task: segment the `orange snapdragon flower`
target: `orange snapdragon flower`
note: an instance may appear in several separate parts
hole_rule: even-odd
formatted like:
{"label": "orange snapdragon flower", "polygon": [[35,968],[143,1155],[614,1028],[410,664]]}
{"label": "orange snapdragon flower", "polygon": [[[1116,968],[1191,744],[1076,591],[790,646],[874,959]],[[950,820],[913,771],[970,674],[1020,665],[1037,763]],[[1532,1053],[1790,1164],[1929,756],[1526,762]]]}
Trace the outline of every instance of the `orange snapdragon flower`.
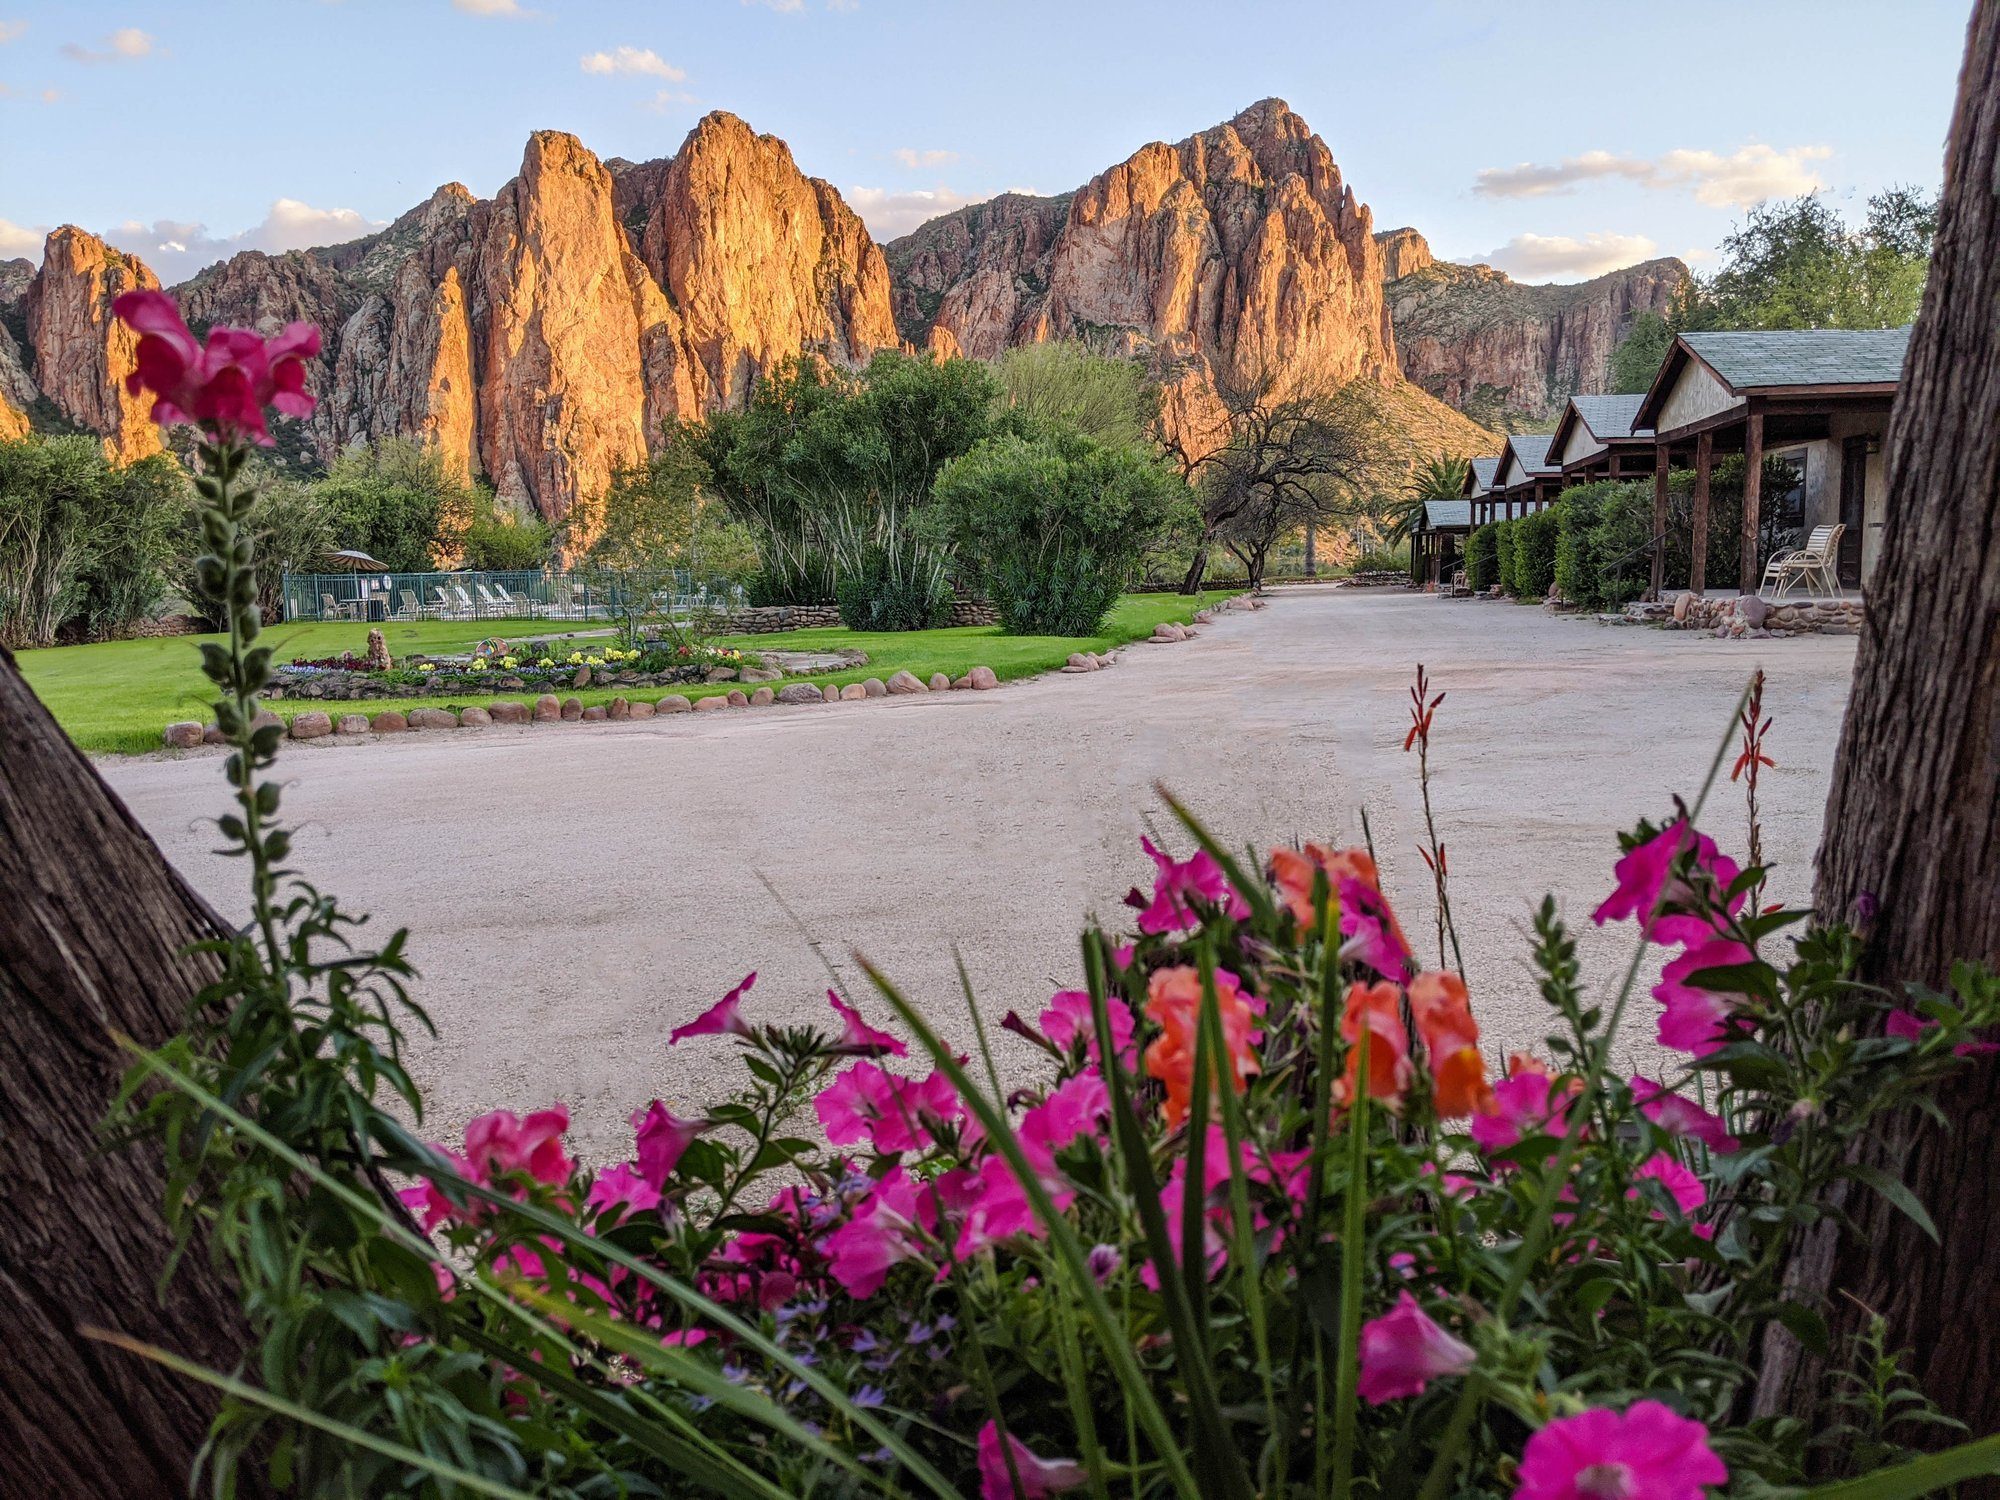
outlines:
{"label": "orange snapdragon flower", "polygon": [[1334,1086],[1335,1099],[1345,1106],[1359,1096],[1360,1040],[1364,1027],[1369,1037],[1367,1097],[1388,1102],[1392,1108],[1400,1101],[1413,1075],[1407,1036],[1400,1014],[1400,992],[1395,984],[1384,981],[1368,985],[1354,983],[1348,992],[1340,1025],[1341,1036],[1350,1044],[1343,1077]]}
{"label": "orange snapdragon flower", "polygon": [[[1144,1051],[1144,1072],[1163,1083],[1167,1092],[1163,1115],[1170,1127],[1180,1125],[1191,1103],[1195,1055],[1202,1001],[1200,971],[1190,964],[1158,969],[1150,976],[1145,1014],[1162,1029]],[[1218,968],[1214,976],[1218,1014],[1233,1087],[1239,1094],[1261,1067],[1253,1048],[1263,1039],[1254,1022],[1263,1009],[1262,1001],[1242,989],[1238,977]]]}
{"label": "orange snapdragon flower", "polygon": [[1478,1048],[1479,1029],[1470,1009],[1467,989],[1460,975],[1427,971],[1415,977],[1408,989],[1414,1020],[1425,1047],[1433,1078],[1435,1107],[1440,1117],[1455,1118],[1483,1112],[1491,1097],[1483,1057]]}
{"label": "orange snapdragon flower", "polygon": [[1301,926],[1309,928],[1315,921],[1313,893],[1315,871],[1324,871],[1334,900],[1338,901],[1341,881],[1349,877],[1379,892],[1379,875],[1373,858],[1361,847],[1333,850],[1309,842],[1302,850],[1277,848],[1270,855],[1270,871],[1281,898]]}

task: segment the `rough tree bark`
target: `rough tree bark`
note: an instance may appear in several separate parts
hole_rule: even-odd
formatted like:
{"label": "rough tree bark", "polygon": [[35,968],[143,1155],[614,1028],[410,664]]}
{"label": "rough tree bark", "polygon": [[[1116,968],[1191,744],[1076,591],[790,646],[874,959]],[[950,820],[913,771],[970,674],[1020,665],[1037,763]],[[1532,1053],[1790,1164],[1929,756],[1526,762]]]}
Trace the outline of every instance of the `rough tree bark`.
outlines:
{"label": "rough tree bark", "polygon": [[100,1128],[126,1061],[112,1041],[113,1028],[155,1046],[181,1027],[191,997],[215,973],[211,961],[181,955],[182,946],[216,933],[215,917],[184,884],[23,682],[10,655],[0,649],[0,1142],[0,1292],[6,1348],[0,1359],[0,1431],[9,1434],[0,1472],[0,1498],[30,1500],[58,1494],[147,1499],[182,1493],[215,1407],[206,1389],[79,1334],[93,1324],[157,1343],[213,1368],[232,1369],[250,1345],[236,1297],[199,1245],[192,1247],[163,1294],[157,1285],[173,1244],[163,1218],[161,1165],[150,1151],[99,1152]]}
{"label": "rough tree bark", "polygon": [[[1955,957],[2000,962],[2000,0],[1980,0],[1974,10],[1948,149],[1938,239],[1886,446],[1888,520],[1836,763],[1819,863],[1817,906],[1827,920],[1879,908],[1869,932],[1865,978],[1941,985]],[[1979,1435],[2000,1431],[2000,1058],[1983,1057],[1960,1071],[1939,1100],[1951,1130],[1916,1129],[1877,1158],[1904,1178],[1937,1219],[1943,1243],[1934,1243],[1874,1193],[1856,1193],[1849,1206],[1862,1232],[1839,1243],[1809,1242],[1791,1270],[1808,1284],[1832,1289],[1835,1340],[1858,1329],[1870,1308],[1886,1317],[1893,1346],[1910,1349],[1915,1374],[1935,1401]],[[1766,1408],[1805,1409],[1821,1373],[1786,1340],[1774,1340],[1760,1395]]]}

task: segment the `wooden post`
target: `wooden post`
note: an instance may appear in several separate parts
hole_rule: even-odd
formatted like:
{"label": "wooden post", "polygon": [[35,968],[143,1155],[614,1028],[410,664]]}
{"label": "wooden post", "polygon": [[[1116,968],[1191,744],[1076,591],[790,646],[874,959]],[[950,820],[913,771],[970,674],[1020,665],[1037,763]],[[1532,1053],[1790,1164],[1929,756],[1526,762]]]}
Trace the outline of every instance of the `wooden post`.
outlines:
{"label": "wooden post", "polygon": [[1746,422],[1745,455],[1746,462],[1742,504],[1739,580],[1740,591],[1747,596],[1758,591],[1761,579],[1759,544],[1761,493],[1761,469],[1764,441],[1764,416],[1753,399],[1750,403]]}
{"label": "wooden post", "polygon": [[1304,563],[1304,573],[1307,578],[1315,578],[1317,573],[1316,560],[1316,528],[1313,521],[1308,519],[1305,530]]}
{"label": "wooden post", "polygon": [[1690,574],[1690,591],[1697,597],[1704,595],[1710,508],[1710,493],[1713,462],[1713,431],[1702,431],[1697,440],[1692,525],[1692,554]]}
{"label": "wooden post", "polygon": [[1652,529],[1653,548],[1651,558],[1651,594],[1655,601],[1661,600],[1664,589],[1664,541],[1668,518],[1669,476],[1669,448],[1664,444],[1656,444],[1656,458]]}

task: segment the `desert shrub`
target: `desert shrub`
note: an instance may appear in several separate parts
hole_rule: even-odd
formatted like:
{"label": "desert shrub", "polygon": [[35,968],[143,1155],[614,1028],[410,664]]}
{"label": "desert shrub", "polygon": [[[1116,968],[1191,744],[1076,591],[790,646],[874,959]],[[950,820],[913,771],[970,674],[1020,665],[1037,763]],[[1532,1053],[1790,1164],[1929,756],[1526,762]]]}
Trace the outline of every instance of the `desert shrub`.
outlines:
{"label": "desert shrub", "polygon": [[484,507],[474,514],[457,538],[461,566],[467,569],[493,571],[537,571],[549,563],[554,544],[552,527],[537,517],[517,516],[501,507]]}
{"label": "desert shrub", "polygon": [[183,476],[173,459],[159,454],[120,468],[108,462],[98,439],[86,436],[32,437],[0,444],[0,644],[16,647],[47,646],[62,638],[104,638],[156,612],[168,593],[192,515]]}
{"label": "desert shrub", "polygon": [[1159,391],[1139,361],[1097,354],[1080,342],[1053,340],[1008,349],[993,365],[1006,412],[1016,415],[1024,432],[1064,427],[1111,447],[1146,447],[1159,405]]}
{"label": "desert shrub", "polygon": [[438,565],[441,554],[461,532],[478,499],[473,487],[452,471],[439,450],[407,440],[395,439],[341,453],[313,488],[326,513],[335,548],[362,550],[397,572],[425,572]]}
{"label": "desert shrub", "polygon": [[944,468],[935,485],[936,518],[948,532],[963,570],[991,599],[1010,634],[1094,635],[1149,544],[1163,532],[1176,509],[1190,505],[1186,484],[1161,462],[1133,446],[1113,446],[1060,427],[1033,436],[1007,435],[988,439]]}
{"label": "desert shrub", "polygon": [[1554,577],[1559,524],[1555,511],[1550,507],[1532,512],[1516,520],[1513,597],[1526,601],[1538,601],[1546,597]]}
{"label": "desert shrub", "polygon": [[856,631],[913,631],[939,627],[947,621],[952,595],[949,579],[936,555],[888,544],[870,542],[861,544],[844,555],[835,594],[843,624]]}
{"label": "desert shrub", "polygon": [[1465,550],[1468,587],[1483,593],[1498,581],[1497,540],[1497,524],[1489,522],[1474,528],[1468,533]]}

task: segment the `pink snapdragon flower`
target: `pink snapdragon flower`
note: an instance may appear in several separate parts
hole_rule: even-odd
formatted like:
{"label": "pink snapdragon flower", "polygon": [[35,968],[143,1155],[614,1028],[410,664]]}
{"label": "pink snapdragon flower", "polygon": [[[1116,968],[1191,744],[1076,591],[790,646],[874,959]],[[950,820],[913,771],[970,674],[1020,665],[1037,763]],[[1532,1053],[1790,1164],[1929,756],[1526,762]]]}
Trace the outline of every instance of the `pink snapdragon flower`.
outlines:
{"label": "pink snapdragon flower", "polygon": [[172,299],[158,290],[126,292],[113,302],[113,312],[139,335],[134,368],[125,381],[129,394],[151,391],[155,398],[150,416],[161,427],[192,422],[213,438],[243,440],[271,446],[265,418],[265,408],[300,417],[313,411],[314,399],[304,393],[305,360],[320,353],[321,332],[310,324],[294,322],[269,341],[248,328],[217,328],[199,345]]}
{"label": "pink snapdragon flower", "polygon": [[555,1186],[568,1181],[575,1163],[564,1151],[562,1138],[570,1123],[567,1107],[559,1103],[523,1117],[506,1110],[491,1111],[468,1122],[465,1134],[465,1159],[471,1164],[476,1180],[487,1184],[495,1177],[510,1172],[524,1172],[538,1182]]}
{"label": "pink snapdragon flower", "polygon": [[[1039,1026],[1044,1037],[1061,1052],[1068,1053],[1079,1035],[1087,1040],[1087,1056],[1100,1065],[1092,1004],[1088,992],[1079,990],[1058,991],[1039,1017]],[[1137,1070],[1138,1053],[1135,1041],[1135,1021],[1129,1006],[1119,996],[1107,995],[1105,1003],[1113,1044],[1121,1064],[1129,1071]]]}
{"label": "pink snapdragon flower", "polygon": [[[989,1420],[978,1434],[977,1459],[981,1480],[981,1500],[1039,1500],[1079,1488],[1089,1480],[1086,1471],[1073,1460],[1040,1458],[1009,1433],[1003,1440],[995,1422]],[[1008,1459],[1010,1453],[1013,1461],[1011,1474]]]}
{"label": "pink snapdragon flower", "polygon": [[725,1034],[748,1038],[755,1034],[740,1014],[741,1002],[756,981],[756,972],[752,971],[719,1001],[693,1021],[674,1029],[669,1035],[668,1046],[676,1045],[683,1038]]}
{"label": "pink snapdragon flower", "polygon": [[1343,939],[1341,957],[1358,959],[1386,980],[1402,983],[1416,970],[1410,947],[1386,898],[1374,887],[1358,879],[1346,877],[1339,882],[1339,924]]}
{"label": "pink snapdragon flower", "polygon": [[1358,1392],[1371,1406],[1422,1393],[1430,1381],[1464,1373],[1474,1363],[1476,1352],[1428,1316],[1408,1290],[1403,1290],[1391,1312],[1363,1324],[1359,1345],[1360,1369]]}
{"label": "pink snapdragon flower", "polygon": [[1635,1074],[1628,1080],[1636,1102],[1644,1117],[1671,1135],[1696,1139],[1716,1154],[1728,1154],[1738,1149],[1740,1143],[1729,1131],[1722,1118],[1661,1083]]}
{"label": "pink snapdragon flower", "polygon": [[852,1055],[867,1056],[891,1055],[899,1058],[907,1055],[906,1045],[892,1035],[869,1026],[855,1008],[845,1004],[834,990],[827,990],[827,997],[830,1004],[843,1023],[843,1035],[839,1049]]}
{"label": "pink snapdragon flower", "polygon": [[712,1125],[707,1119],[679,1119],[657,1098],[647,1108],[633,1113],[631,1121],[636,1133],[636,1166],[639,1177],[655,1189],[662,1190],[689,1145]]}
{"label": "pink snapdragon flower", "polygon": [[[1471,1117],[1470,1133],[1479,1150],[1489,1155],[1503,1151],[1538,1133],[1562,1134],[1573,1090],[1556,1099],[1553,1095],[1553,1081],[1545,1065],[1535,1058],[1516,1053],[1509,1059],[1507,1075],[1492,1086],[1486,1108]],[[1514,1163],[1500,1163],[1500,1170],[1510,1170]]]}
{"label": "pink snapdragon flower", "polygon": [[[1734,861],[1720,853],[1713,839],[1694,830],[1686,818],[1679,818],[1649,840],[1628,850],[1614,865],[1615,890],[1593,913],[1593,921],[1600,926],[1609,920],[1637,919],[1647,923],[1646,936],[1661,944],[1698,942],[1713,933],[1715,924],[1710,915],[1681,909],[1697,905],[1696,892],[1673,871],[1676,861],[1692,850],[1694,867],[1707,873],[1718,889],[1725,889],[1742,873]],[[1727,902],[1731,913],[1740,908],[1745,896],[1739,892]]]}
{"label": "pink snapdragon flower", "polygon": [[1249,914],[1248,904],[1229,884],[1219,864],[1204,850],[1199,850],[1187,861],[1176,861],[1153,845],[1149,838],[1142,838],[1142,847],[1158,868],[1151,901],[1142,911],[1137,924],[1142,933],[1157,934],[1198,926],[1200,918],[1192,903],[1219,908],[1232,919],[1241,920]]}
{"label": "pink snapdragon flower", "polygon": [[1550,1422],[1529,1438],[1519,1464],[1514,1500],[1703,1500],[1704,1488],[1726,1484],[1729,1471],[1709,1446],[1707,1428],[1655,1401],[1641,1400],[1621,1414],[1602,1407]]}
{"label": "pink snapdragon flower", "polygon": [[1689,947],[1663,968],[1661,981],[1651,992],[1664,1006],[1656,1032],[1661,1045],[1703,1057],[1720,1049],[1727,1040],[1727,1021],[1746,997],[1741,995],[1707,989],[1690,982],[1691,977],[1707,969],[1754,963],[1756,955],[1746,945],[1713,933]]}

